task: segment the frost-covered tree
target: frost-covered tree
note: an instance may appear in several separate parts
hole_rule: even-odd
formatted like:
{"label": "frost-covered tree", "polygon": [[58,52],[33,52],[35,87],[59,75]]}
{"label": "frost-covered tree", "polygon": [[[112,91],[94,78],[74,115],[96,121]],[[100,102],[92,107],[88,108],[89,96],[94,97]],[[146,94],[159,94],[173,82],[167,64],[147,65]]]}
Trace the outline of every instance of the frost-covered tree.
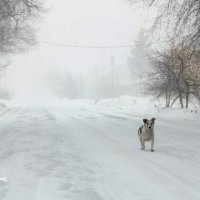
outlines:
{"label": "frost-covered tree", "polygon": [[143,80],[150,69],[150,63],[148,58],[149,50],[149,45],[150,47],[146,33],[144,29],[141,29],[139,32],[137,39],[135,40],[135,44],[133,48],[131,50],[131,55],[132,56],[128,57],[128,68],[130,72],[132,81],[132,93],[134,90],[135,95],[138,95],[144,92],[143,84]]}
{"label": "frost-covered tree", "polygon": [[37,18],[43,9],[43,6],[41,0],[1,0],[0,3],[0,54],[14,53],[19,51],[23,51],[27,49],[27,47],[34,44],[35,42],[35,31],[32,24],[33,20]]}
{"label": "frost-covered tree", "polygon": [[148,42],[146,33],[144,29],[141,29],[136,40],[134,44],[135,44],[133,48],[131,50],[131,57],[128,58],[128,66],[133,78],[136,79],[144,75],[149,69],[149,65],[150,65],[149,61],[148,56],[149,43]]}
{"label": "frost-covered tree", "polygon": [[164,95],[166,99],[166,107],[172,106],[176,100],[180,99],[179,100],[181,108],[188,108],[191,100],[195,99],[200,102],[200,69],[200,51],[194,50],[190,48],[175,48],[171,47],[168,51],[162,52],[156,52],[151,59],[152,67],[153,71],[149,74],[149,78],[147,84],[147,91],[150,92],[159,97]]}
{"label": "frost-covered tree", "polygon": [[127,1],[139,3],[145,5],[150,8],[153,8],[155,13],[155,10],[157,10],[157,13],[151,30],[156,30],[160,31],[161,29],[165,31],[169,37],[171,41],[178,45],[190,46],[191,47],[192,46],[196,48],[200,48],[200,0],[139,0],[129,0]]}
{"label": "frost-covered tree", "polygon": [[[24,51],[30,46],[34,45],[36,41],[35,32],[32,21],[37,18],[44,9],[43,8],[42,0],[0,0],[0,73],[8,66],[9,62],[5,61],[5,55],[13,53],[16,53]],[[0,94],[2,91],[0,88]]]}

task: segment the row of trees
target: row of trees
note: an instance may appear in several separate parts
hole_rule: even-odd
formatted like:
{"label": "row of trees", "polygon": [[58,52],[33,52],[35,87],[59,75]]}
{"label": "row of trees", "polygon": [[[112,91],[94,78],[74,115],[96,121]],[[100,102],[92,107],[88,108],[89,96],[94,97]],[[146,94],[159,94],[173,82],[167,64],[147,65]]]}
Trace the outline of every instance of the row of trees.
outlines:
{"label": "row of trees", "polygon": [[154,56],[150,58],[152,66],[152,72],[149,73],[148,78],[148,84],[147,90],[159,97],[161,96],[165,96],[166,102],[166,107],[172,107],[175,102],[179,100],[181,108],[188,108],[190,102],[195,99],[200,102],[200,51],[189,48],[191,47],[185,48],[175,48],[171,47],[169,50],[162,52],[155,52]]}
{"label": "row of trees", "polygon": [[[164,46],[154,45],[154,50],[148,51],[148,55],[144,55],[144,58],[148,57],[151,65],[151,72],[149,72],[145,82],[146,90],[150,93],[159,97],[164,96],[166,100],[166,107],[172,107],[178,99],[181,107],[182,108],[188,108],[190,102],[197,100],[200,104],[200,22],[200,0],[143,0],[138,2],[137,0],[128,0],[132,2],[143,3],[141,4],[158,11],[153,24],[149,32],[154,33],[154,39],[164,39],[165,43]],[[155,37],[159,31],[159,38]],[[156,41],[152,42],[155,44]]]}

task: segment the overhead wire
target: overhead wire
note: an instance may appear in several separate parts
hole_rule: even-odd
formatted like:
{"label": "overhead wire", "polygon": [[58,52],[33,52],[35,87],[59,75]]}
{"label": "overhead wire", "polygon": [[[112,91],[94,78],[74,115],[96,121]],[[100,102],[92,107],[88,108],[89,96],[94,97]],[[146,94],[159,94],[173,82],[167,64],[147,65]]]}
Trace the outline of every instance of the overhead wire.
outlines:
{"label": "overhead wire", "polygon": [[90,45],[92,46],[84,45],[75,45],[69,44],[59,43],[44,41],[39,40],[38,43],[42,43],[50,45],[60,46],[64,47],[73,48],[81,48],[96,49],[101,49],[116,48],[131,48],[135,45],[120,45],[104,46],[94,46]]}
{"label": "overhead wire", "polygon": [[[62,43],[52,42],[39,40],[36,42],[43,44],[41,43],[49,45],[58,46],[69,48],[77,48],[92,49],[107,49],[122,48],[132,48],[136,45],[131,44],[133,45],[126,45],[128,44],[122,45],[106,45],[108,46],[104,45],[106,46],[102,45],[101,46],[85,45],[78,45],[68,44]],[[166,43],[166,41],[157,41],[159,42],[151,43],[151,44]]]}

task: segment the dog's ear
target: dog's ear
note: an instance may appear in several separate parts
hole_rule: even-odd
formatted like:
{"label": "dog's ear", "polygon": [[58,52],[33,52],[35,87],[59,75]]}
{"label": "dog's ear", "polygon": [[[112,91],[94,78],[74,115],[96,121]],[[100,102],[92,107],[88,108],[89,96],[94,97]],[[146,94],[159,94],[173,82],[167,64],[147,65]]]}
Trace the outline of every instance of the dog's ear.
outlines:
{"label": "dog's ear", "polygon": [[147,122],[147,119],[143,119],[143,121],[146,125]]}
{"label": "dog's ear", "polygon": [[150,119],[154,122],[153,123],[155,122],[156,118],[155,118]]}

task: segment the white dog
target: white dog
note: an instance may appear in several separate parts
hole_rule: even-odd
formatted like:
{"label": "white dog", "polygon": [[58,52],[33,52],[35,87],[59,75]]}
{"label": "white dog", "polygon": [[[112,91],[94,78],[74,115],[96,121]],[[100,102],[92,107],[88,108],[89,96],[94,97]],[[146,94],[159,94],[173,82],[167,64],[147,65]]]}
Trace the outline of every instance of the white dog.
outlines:
{"label": "white dog", "polygon": [[141,145],[141,149],[144,150],[145,148],[145,141],[151,141],[151,150],[153,153],[154,149],[154,124],[156,119],[154,118],[150,119],[152,120],[144,119],[143,118],[144,125],[141,126],[138,130],[138,134]]}

